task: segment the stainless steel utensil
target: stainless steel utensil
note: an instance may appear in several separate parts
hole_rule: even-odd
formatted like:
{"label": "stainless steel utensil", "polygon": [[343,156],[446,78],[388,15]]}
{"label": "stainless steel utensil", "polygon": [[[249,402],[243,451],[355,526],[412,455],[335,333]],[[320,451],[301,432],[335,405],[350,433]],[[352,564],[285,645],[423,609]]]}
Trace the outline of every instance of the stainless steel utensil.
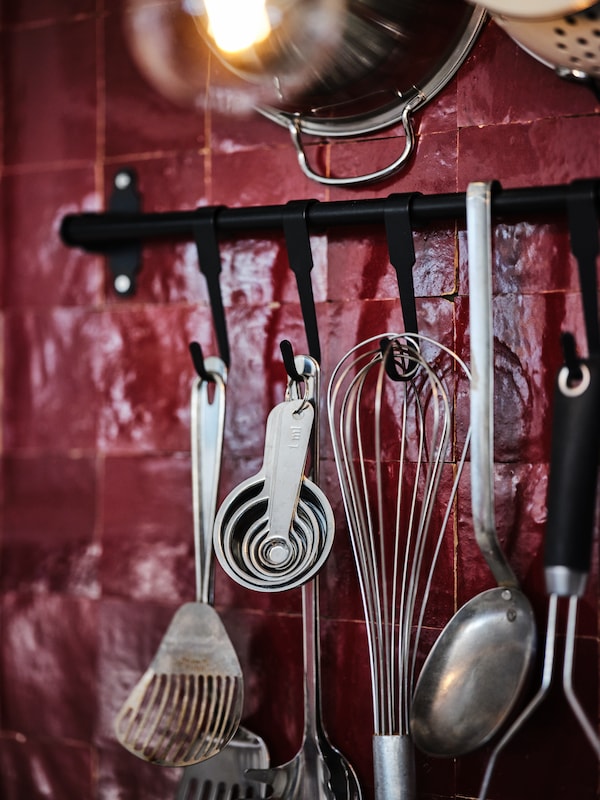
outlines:
{"label": "stainless steel utensil", "polygon": [[[187,766],[184,770],[176,795],[176,800],[235,800],[247,797],[264,798],[264,787],[248,779],[244,771],[251,768],[266,768],[269,763],[268,749],[263,739],[255,733],[240,725],[232,738],[223,749],[209,759]],[[218,486],[221,460],[223,425],[218,426],[214,433],[218,440],[218,470],[214,471],[214,460],[201,459],[207,434],[199,423],[198,397],[203,392],[198,381],[192,391],[191,406],[191,447],[192,459],[195,559],[197,596],[204,602],[214,605],[214,564],[212,538],[216,507],[217,493],[213,488]],[[211,376],[211,366],[225,380],[227,371],[222,361],[209,358],[205,362],[205,367]]]}
{"label": "stainless steel utensil", "polygon": [[[248,114],[253,108],[290,131],[301,169],[311,178],[325,184],[350,185],[382,179],[405,165],[414,149],[413,115],[449,83],[468,55],[486,20],[485,10],[461,0],[439,0],[426,4],[410,0],[305,0],[301,3],[284,0],[268,0],[262,10],[271,28],[266,36],[231,53],[217,46],[214,29],[210,33],[204,0],[128,0],[124,16],[125,32],[133,57],[146,79],[163,94],[181,104],[199,107],[208,102],[229,114]],[[400,137],[399,156],[390,164],[370,174],[345,177],[322,174],[310,166],[301,136],[355,137],[401,125],[405,135]],[[209,47],[225,65],[207,92],[207,64]],[[230,0],[228,22],[241,16]],[[227,11],[225,0],[211,4]],[[252,4],[238,0],[241,12]],[[253,21],[260,17],[260,9],[254,8]],[[247,34],[251,26],[245,24],[242,31]]]}
{"label": "stainless steel utensil", "polygon": [[542,19],[521,19],[515,16],[499,14],[494,17],[494,21],[527,53],[546,66],[554,70],[558,76],[588,85],[600,98],[600,42],[598,38],[600,27],[600,3],[577,2],[572,1],[571,6],[579,6],[573,11],[549,15]]}
{"label": "stainless steel utensil", "polygon": [[572,680],[578,600],[584,593],[590,566],[593,535],[600,447],[600,363],[596,359],[581,362],[581,379],[570,381],[568,367],[564,366],[558,374],[554,396],[552,446],[548,492],[548,508],[544,562],[546,587],[550,594],[542,681],[537,693],[496,745],[489,759],[479,795],[480,800],[485,800],[495,764],[501,752],[538,708],[548,693],[553,680],[558,598],[569,598],[562,678],[565,697],[590,745],[600,760],[600,740],[595,726],[589,719],[574,691]]}
{"label": "stainless steel utensil", "polygon": [[[416,798],[413,747],[409,727],[410,708],[417,650],[435,566],[453,504],[468,445],[469,433],[456,456],[455,472],[442,482],[446,458],[452,459],[453,428],[450,398],[455,398],[459,381],[470,380],[469,370],[452,351],[428,337],[414,334],[386,334],[384,348],[376,336],[356,346],[340,361],[333,372],[328,393],[328,411],[335,457],[363,603],[369,649],[374,719],[373,750],[376,800]],[[421,351],[431,351],[431,358],[425,358]],[[400,379],[392,381],[388,371]]]}
{"label": "stainless steel utensil", "polygon": [[269,763],[269,754],[264,740],[241,725],[233,737],[221,751],[205,761],[186,767],[178,787],[175,800],[240,800],[265,798],[266,787],[248,777],[246,771],[252,769],[266,769]]}
{"label": "stainless steel utensil", "polygon": [[467,191],[467,217],[469,265],[471,368],[471,481],[474,527],[477,543],[499,586],[479,594],[463,606],[450,621],[437,639],[423,666],[416,685],[412,705],[411,730],[415,744],[421,751],[438,756],[457,756],[472,751],[490,739],[508,719],[520,697],[530,671],[535,653],[536,635],[535,621],[530,603],[520,589],[516,578],[498,542],[494,516],[493,449],[493,339],[490,200],[492,186],[485,183],[471,183]]}
{"label": "stainless steel utensil", "polygon": [[[218,753],[232,737],[239,726],[243,702],[243,680],[238,658],[219,616],[209,603],[211,589],[209,571],[201,567],[208,556],[217,496],[224,422],[226,368],[221,359],[206,359],[206,368],[214,378],[214,398],[210,402],[208,381],[198,380],[192,388],[192,451],[193,487],[201,487],[194,497],[194,535],[197,558],[197,602],[183,605],[175,615],[149,667],[133,689],[116,717],[115,732],[118,740],[126,749],[143,760],[166,766],[184,766],[202,761]],[[202,447],[197,446],[201,437]]]}
{"label": "stainless steel utensil", "polygon": [[478,0],[477,5],[484,7],[489,11],[511,17],[531,20],[555,18],[563,15],[576,13],[594,5],[595,0]]}
{"label": "stainless steel utensil", "polygon": [[[304,728],[302,744],[298,754],[290,761],[285,764],[265,770],[249,770],[249,777],[263,781],[273,787],[273,796],[285,800],[361,800],[362,793],[354,769],[342,753],[331,744],[324,727],[321,711],[319,608],[318,577],[302,586],[302,612],[304,675]],[[320,372],[317,362],[308,356],[298,355],[295,359],[296,372],[313,385],[310,391],[315,407],[315,421],[312,440],[312,462],[311,477],[316,483],[319,479],[319,422],[318,407]],[[291,380],[288,386],[288,392],[292,393],[297,389]]]}
{"label": "stainless steel utensil", "polygon": [[244,481],[227,496],[217,514],[214,532],[214,549],[221,566],[240,585],[259,591],[280,591],[299,586],[314,577],[323,565],[333,545],[334,521],[331,506],[320,488],[304,475],[309,443],[315,416],[312,383],[307,380],[305,397],[286,400],[273,408],[267,420],[263,466],[258,474]]}

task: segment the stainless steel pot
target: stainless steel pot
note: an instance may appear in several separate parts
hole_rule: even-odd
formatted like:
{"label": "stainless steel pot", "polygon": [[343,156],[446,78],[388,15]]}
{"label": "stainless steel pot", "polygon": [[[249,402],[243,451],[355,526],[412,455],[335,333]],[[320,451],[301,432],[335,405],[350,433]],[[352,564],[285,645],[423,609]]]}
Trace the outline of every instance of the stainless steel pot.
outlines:
{"label": "stainless steel pot", "polygon": [[[379,0],[379,5],[387,11],[386,23],[371,20],[370,37],[359,35],[358,12],[367,15],[377,0],[358,2],[348,0],[346,28],[340,47],[331,57],[331,67],[318,75],[312,85],[296,96],[276,103],[259,105],[257,110],[273,121],[288,128],[297,152],[300,167],[307,176],[323,184],[344,186],[368,183],[386,178],[404,166],[413,152],[415,141],[413,126],[413,114],[441,91],[454,76],[466,58],[486,19],[485,11],[458,0],[430,4]],[[387,166],[368,174],[349,177],[323,176],[310,166],[302,138],[305,134],[324,138],[361,137],[401,124],[404,132],[404,146],[397,159]]]}
{"label": "stainless steel pot", "polygon": [[[226,52],[217,45],[205,7],[209,0],[129,0],[125,16],[126,28],[133,53],[144,74],[166,95],[180,102],[198,104],[206,99],[207,52],[209,48],[226,67],[212,83],[218,104],[233,113],[253,107],[278,124],[288,127],[298,152],[300,166],[308,176],[323,183],[346,185],[378,180],[396,171],[407,162],[415,144],[411,116],[447,84],[464,60],[485,20],[486,11],[463,0],[327,0],[264,0],[264,8],[271,25],[269,35],[234,52]],[[396,125],[402,125],[405,133],[404,151],[391,165],[374,173],[350,178],[331,178],[316,173],[308,164],[302,141],[304,133],[324,137],[358,137]],[[221,9],[232,0],[219,0]]]}

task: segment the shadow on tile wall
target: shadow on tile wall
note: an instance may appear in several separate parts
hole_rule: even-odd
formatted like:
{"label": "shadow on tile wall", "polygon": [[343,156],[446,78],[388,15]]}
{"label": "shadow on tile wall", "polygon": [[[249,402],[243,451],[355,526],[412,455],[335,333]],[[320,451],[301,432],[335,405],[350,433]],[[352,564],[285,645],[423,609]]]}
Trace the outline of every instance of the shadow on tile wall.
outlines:
{"label": "shadow on tile wall", "polygon": [[[163,800],[173,796],[181,773],[134,759],[115,741],[111,724],[131,685],[148,664],[176,607],[194,596],[188,401],[193,371],[187,348],[193,338],[214,349],[207,293],[191,243],[164,242],[145,249],[137,294],[130,299],[115,298],[101,257],[62,245],[58,230],[64,214],[104,209],[114,175],[122,165],[136,169],[145,210],[166,211],[221,203],[229,206],[275,204],[298,198],[357,199],[415,190],[429,193],[464,191],[469,181],[497,179],[506,187],[560,183],[600,175],[600,107],[588,90],[564,83],[524,53],[490,22],[455,80],[419,114],[417,151],[405,171],[384,183],[352,191],[313,184],[301,174],[286,131],[256,115],[240,122],[219,114],[175,107],[145,84],[132,64],[123,40],[117,0],[1,1],[0,27],[2,360],[2,526],[0,536],[0,795],[6,800]],[[582,332],[577,277],[563,220],[533,219],[495,225],[496,471],[498,525],[506,550],[543,626],[546,610],[542,571],[552,378],[560,362],[559,335],[564,327]],[[285,380],[278,344],[285,337],[305,347],[295,285],[281,237],[274,234],[226,241],[222,248],[222,280],[232,351],[221,496],[260,467],[266,414],[282,397]],[[300,592],[258,593],[237,586],[217,568],[215,599],[242,661],[246,684],[245,724],[266,739],[274,764],[290,759],[299,747],[302,730],[302,653]],[[367,800],[373,800],[370,674],[360,598],[328,436],[323,436],[322,481],[335,509],[338,537],[321,577],[323,714],[330,737],[356,767]],[[315,234],[313,275],[326,381],[341,356],[362,338],[403,325],[382,230],[371,228]],[[597,798],[598,765],[557,690],[503,756],[490,796],[494,800]],[[416,233],[415,285],[421,329],[469,355],[465,229],[442,222]],[[471,538],[469,495],[463,485],[428,640],[433,640],[456,606],[493,583]],[[417,757],[418,798],[476,797],[488,750],[455,761]],[[577,630],[576,686],[592,719],[598,718],[598,585],[596,556]],[[318,156],[334,170],[366,170],[397,151],[397,136],[388,134],[371,141],[321,144]]]}

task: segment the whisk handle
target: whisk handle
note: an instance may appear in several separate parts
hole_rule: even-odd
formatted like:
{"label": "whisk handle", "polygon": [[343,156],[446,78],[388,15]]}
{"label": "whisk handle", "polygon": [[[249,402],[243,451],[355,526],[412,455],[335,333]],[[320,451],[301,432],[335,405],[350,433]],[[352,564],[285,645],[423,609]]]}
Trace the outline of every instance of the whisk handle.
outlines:
{"label": "whisk handle", "polygon": [[414,800],[416,793],[415,763],[414,748],[411,737],[407,734],[375,735],[372,740],[373,750],[375,786],[375,800]]}

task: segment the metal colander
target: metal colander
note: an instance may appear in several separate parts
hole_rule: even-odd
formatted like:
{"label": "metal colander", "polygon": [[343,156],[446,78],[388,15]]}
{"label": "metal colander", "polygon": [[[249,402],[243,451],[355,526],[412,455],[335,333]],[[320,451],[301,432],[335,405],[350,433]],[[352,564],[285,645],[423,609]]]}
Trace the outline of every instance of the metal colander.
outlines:
{"label": "metal colander", "polygon": [[511,17],[499,15],[494,17],[495,21],[528,53],[555,71],[562,77],[574,79],[593,84],[594,91],[600,96],[600,2],[580,12],[550,19],[536,20],[522,20]]}

